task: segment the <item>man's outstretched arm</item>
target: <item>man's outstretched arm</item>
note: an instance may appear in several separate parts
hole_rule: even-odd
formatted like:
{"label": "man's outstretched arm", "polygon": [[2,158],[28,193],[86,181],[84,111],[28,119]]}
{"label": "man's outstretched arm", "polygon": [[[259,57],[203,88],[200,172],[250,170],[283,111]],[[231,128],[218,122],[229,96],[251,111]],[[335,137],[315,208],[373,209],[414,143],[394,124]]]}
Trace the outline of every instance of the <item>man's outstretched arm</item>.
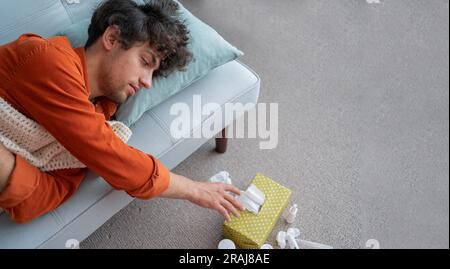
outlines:
{"label": "man's outstretched arm", "polygon": [[178,199],[185,199],[202,207],[208,208],[216,210],[228,220],[231,220],[228,211],[239,218],[239,214],[238,210],[244,210],[241,204],[230,194],[227,192],[232,192],[236,194],[240,194],[240,190],[234,186],[222,183],[200,182],[194,181],[183,176],[170,172],[170,182],[168,187],[160,196],[162,197]]}
{"label": "man's outstretched arm", "polygon": [[[0,143],[0,207],[4,207],[15,221],[23,223],[52,210],[57,207],[75,192],[84,177],[84,173],[79,169],[75,169],[71,178],[48,174],[26,163],[26,161],[16,156],[10,152]],[[228,220],[230,219],[229,212],[233,213],[235,216],[239,216],[238,210],[244,210],[234,197],[227,192],[240,193],[239,189],[231,185],[218,183],[197,182],[180,175],[171,172],[169,186],[160,196],[163,197],[177,199],[184,199],[203,207],[216,210],[220,213]],[[16,159],[18,159],[16,168]]]}
{"label": "man's outstretched arm", "polygon": [[[57,170],[54,174],[45,173],[30,165],[20,157],[16,156],[10,152],[0,144],[0,207],[3,207],[10,215],[13,220],[19,223],[25,223],[56,208],[57,207],[75,193],[84,176],[82,169],[74,169],[73,175],[68,175],[62,176],[57,174]],[[220,183],[197,182],[180,175],[174,173],[170,173],[170,182],[168,188],[159,196],[174,199],[184,199],[203,207],[216,210],[220,213],[228,220],[230,220],[229,211],[236,216],[240,216],[238,210],[244,210],[234,197],[227,192],[239,193],[239,189],[231,185]]]}

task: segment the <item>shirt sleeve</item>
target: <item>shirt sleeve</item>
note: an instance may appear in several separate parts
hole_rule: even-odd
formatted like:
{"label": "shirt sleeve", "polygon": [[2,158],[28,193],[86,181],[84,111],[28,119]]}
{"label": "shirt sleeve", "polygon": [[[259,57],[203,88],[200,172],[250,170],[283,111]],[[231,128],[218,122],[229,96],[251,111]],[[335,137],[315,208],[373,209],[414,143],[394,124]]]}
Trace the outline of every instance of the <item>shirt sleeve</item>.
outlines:
{"label": "shirt sleeve", "polygon": [[10,96],[20,105],[27,115],[40,124],[46,129],[75,157],[93,171],[103,178],[115,189],[124,190],[133,197],[148,199],[161,194],[169,185],[169,170],[156,158],[123,143],[114,133],[105,120],[105,115],[95,112],[95,107],[89,100],[89,91],[85,85],[81,63],[71,54],[48,42],[43,42],[27,55],[13,73],[15,77],[23,78],[18,80],[9,79],[6,83],[10,89]]}

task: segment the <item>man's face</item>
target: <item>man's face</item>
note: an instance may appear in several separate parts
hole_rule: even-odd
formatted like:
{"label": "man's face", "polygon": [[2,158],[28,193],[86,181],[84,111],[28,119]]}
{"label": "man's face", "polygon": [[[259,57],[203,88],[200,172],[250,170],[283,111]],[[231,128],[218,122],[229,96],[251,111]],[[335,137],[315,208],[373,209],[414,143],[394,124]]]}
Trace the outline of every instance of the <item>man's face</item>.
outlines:
{"label": "man's face", "polygon": [[128,97],[133,95],[141,88],[150,88],[152,84],[152,78],[154,71],[159,68],[160,60],[156,53],[151,49],[148,43],[143,44],[136,44],[126,51],[120,45],[116,46],[109,51],[101,65],[99,71],[99,90],[102,94],[104,96],[119,104],[124,102]]}

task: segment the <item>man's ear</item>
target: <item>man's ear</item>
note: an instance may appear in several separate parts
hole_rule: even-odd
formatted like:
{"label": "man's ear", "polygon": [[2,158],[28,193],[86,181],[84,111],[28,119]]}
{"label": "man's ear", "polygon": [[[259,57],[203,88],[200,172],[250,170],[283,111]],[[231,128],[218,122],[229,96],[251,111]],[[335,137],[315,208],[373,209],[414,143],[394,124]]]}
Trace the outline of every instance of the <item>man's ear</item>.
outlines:
{"label": "man's ear", "polygon": [[104,32],[102,36],[102,44],[104,48],[108,51],[110,50],[119,44],[119,40],[120,30],[118,26],[114,25],[110,25]]}

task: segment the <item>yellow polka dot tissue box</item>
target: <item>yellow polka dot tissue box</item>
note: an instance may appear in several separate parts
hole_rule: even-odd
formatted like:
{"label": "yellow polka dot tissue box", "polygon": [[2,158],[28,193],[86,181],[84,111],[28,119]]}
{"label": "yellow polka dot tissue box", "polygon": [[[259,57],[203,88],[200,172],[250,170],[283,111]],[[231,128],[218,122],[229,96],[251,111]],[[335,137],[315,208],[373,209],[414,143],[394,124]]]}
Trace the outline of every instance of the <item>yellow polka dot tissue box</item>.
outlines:
{"label": "yellow polka dot tissue box", "polygon": [[231,221],[225,221],[223,225],[223,236],[233,241],[239,248],[248,249],[259,249],[264,244],[272,230],[288,203],[292,192],[287,188],[274,181],[268,177],[260,173],[257,173],[250,183],[256,186],[259,190],[263,192],[265,196],[265,200],[258,214],[255,214],[247,210],[241,213],[241,217],[239,218],[231,215]]}

